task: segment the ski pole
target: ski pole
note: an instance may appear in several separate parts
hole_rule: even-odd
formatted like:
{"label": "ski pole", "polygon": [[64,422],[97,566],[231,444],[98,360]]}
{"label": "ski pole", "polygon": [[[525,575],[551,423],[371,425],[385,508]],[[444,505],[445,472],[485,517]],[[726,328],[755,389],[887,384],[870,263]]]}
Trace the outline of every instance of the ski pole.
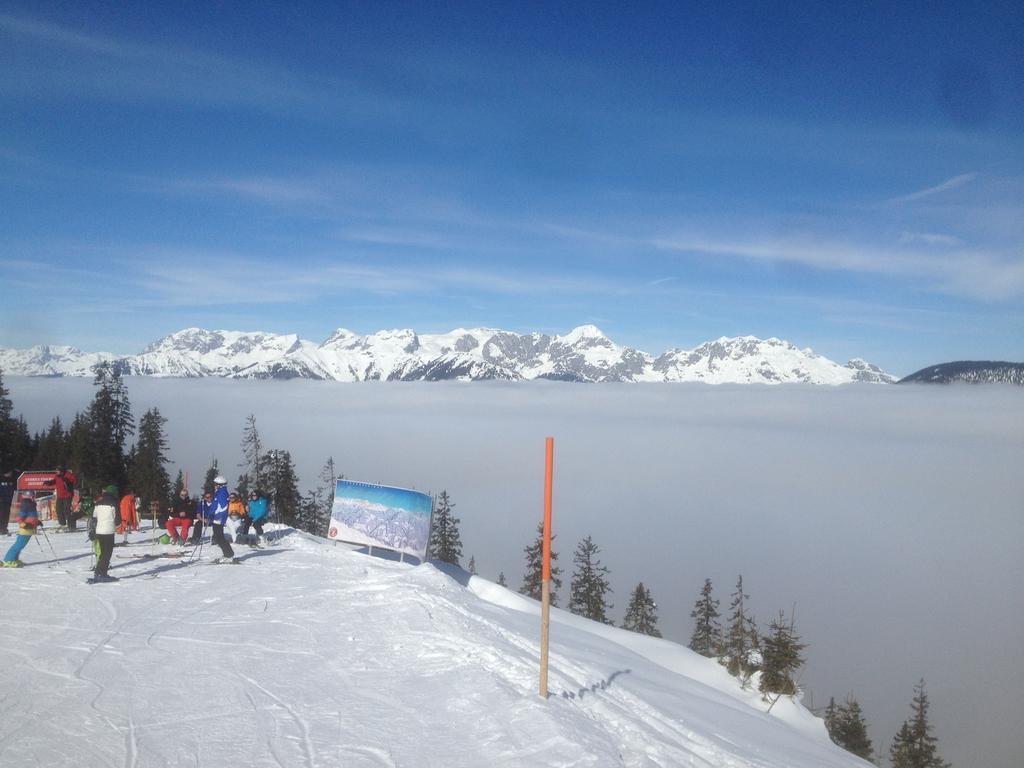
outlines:
{"label": "ski pole", "polygon": [[51,541],[49,540],[48,536],[42,526],[38,526],[38,531],[43,534],[43,536],[46,540],[48,545],[55,560],[59,560]]}

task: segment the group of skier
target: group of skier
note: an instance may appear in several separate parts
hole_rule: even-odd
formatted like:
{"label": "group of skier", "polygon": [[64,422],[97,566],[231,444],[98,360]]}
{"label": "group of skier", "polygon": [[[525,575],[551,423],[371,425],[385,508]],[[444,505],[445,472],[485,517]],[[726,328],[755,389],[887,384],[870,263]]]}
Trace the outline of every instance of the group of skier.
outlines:
{"label": "group of skier", "polygon": [[[267,497],[258,490],[251,491],[246,502],[235,492],[228,492],[226,479],[220,474],[213,479],[214,488],[194,502],[184,488],[172,503],[166,506],[157,501],[150,502],[150,512],[156,526],[166,533],[168,543],[200,545],[205,527],[212,529],[212,542],[220,548],[222,555],[216,562],[238,562],[231,543],[246,543],[254,547],[262,542],[269,511]],[[118,500],[118,488],[113,485],[106,486],[98,497],[81,493],[77,512],[72,512],[70,500],[73,496],[74,475],[59,469],[54,486],[59,529],[74,531],[76,520],[82,517],[89,518],[89,537],[93,542],[96,561],[92,582],[117,581],[108,573],[116,535],[139,530],[139,501],[129,488]],[[2,567],[20,567],[20,553],[41,527],[34,493],[30,491],[18,492],[17,517],[18,531],[14,542],[4,557]],[[0,480],[0,534],[7,535],[8,517],[15,486],[9,471]],[[61,496],[60,485],[69,492],[66,498]]]}

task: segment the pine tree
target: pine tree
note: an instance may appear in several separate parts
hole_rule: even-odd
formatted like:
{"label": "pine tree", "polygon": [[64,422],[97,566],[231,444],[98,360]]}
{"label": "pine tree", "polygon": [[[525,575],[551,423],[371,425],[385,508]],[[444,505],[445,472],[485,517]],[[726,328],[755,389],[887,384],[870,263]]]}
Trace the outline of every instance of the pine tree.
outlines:
{"label": "pine tree", "polygon": [[298,479],[290,453],[286,450],[271,449],[262,454],[259,474],[263,488],[272,507],[273,513],[277,521],[286,525],[297,526],[302,499],[298,486]]}
{"label": "pine tree", "polygon": [[[523,550],[526,556],[526,569],[519,592],[538,601],[542,599],[543,551],[543,520],[537,526],[537,538]],[[556,564],[558,555],[554,548],[555,534],[551,535],[549,600],[551,606],[557,606],[557,589],[561,588],[560,569]]]}
{"label": "pine tree", "polygon": [[335,486],[338,475],[337,470],[333,457],[328,457],[318,477],[320,484],[314,489],[308,491],[302,502],[302,520],[298,526],[316,535],[325,536],[329,528],[332,511]]}
{"label": "pine tree", "polygon": [[40,469],[50,469],[66,466],[67,461],[66,436],[59,416],[53,419],[50,426],[45,433],[38,436],[35,454],[32,464],[33,468]]}
{"label": "pine tree", "polygon": [[167,421],[160,413],[158,408],[152,408],[143,415],[139,423],[138,438],[129,472],[129,481],[134,492],[146,500],[166,500],[170,493],[170,482],[166,468],[168,461],[166,456],[167,444],[163,429]]}
{"label": "pine tree", "polygon": [[458,526],[460,521],[452,512],[454,505],[450,500],[446,491],[442,491],[437,498],[430,538],[429,550],[431,558],[443,562],[450,563],[457,566],[462,553],[462,547],[461,538]]}
{"label": "pine tree", "polygon": [[835,702],[834,697],[830,697],[829,703],[825,710],[823,718],[826,729],[831,739],[835,742],[838,730],[839,716],[838,708]]}
{"label": "pine tree", "polygon": [[263,466],[263,444],[256,425],[255,414],[250,414],[246,420],[241,444],[244,460],[239,466],[244,468],[248,481],[246,485],[251,482],[253,488],[261,490],[261,470]]}
{"label": "pine tree", "polygon": [[738,578],[735,591],[731,594],[730,612],[723,645],[722,660],[731,674],[746,679],[757,667],[751,653],[760,646],[757,628],[753,618],[746,614],[746,602],[750,598],[744,591],[742,574]]}
{"label": "pine tree", "polygon": [[471,556],[468,565],[468,572],[473,575],[477,574],[477,568],[475,558],[474,556]]}
{"label": "pine tree", "polygon": [[719,655],[723,644],[721,627],[718,621],[720,615],[718,610],[719,600],[712,598],[712,583],[710,579],[706,578],[699,597],[696,602],[690,616],[695,619],[695,624],[688,648],[710,659]]}
{"label": "pine tree", "polygon": [[497,579],[497,584],[504,587],[507,587],[507,580],[503,572],[499,572]]}
{"label": "pine tree", "polygon": [[179,469],[173,484],[171,500],[179,498],[181,491],[185,490],[183,471]]}
{"label": "pine tree", "polygon": [[866,760],[871,761],[873,757],[873,747],[867,732],[867,726],[859,704],[851,694],[847,696],[845,702],[837,706],[832,697],[825,714],[825,724],[828,732],[833,742],[850,752]]}
{"label": "pine tree", "polygon": [[607,624],[612,624],[606,613],[614,606],[606,601],[607,594],[612,591],[607,576],[610,572],[608,568],[602,565],[597,556],[600,550],[588,535],[579,544],[574,554],[574,562],[576,567],[571,580],[569,610],[578,615]]}
{"label": "pine tree", "polygon": [[13,402],[9,397],[9,392],[3,382],[3,372],[0,368],[0,475],[15,469]]}
{"label": "pine tree", "polygon": [[86,483],[89,478],[85,477],[86,457],[89,450],[90,441],[89,428],[87,414],[77,412],[66,432],[65,445],[68,466],[79,476],[80,482]]}
{"label": "pine tree", "polygon": [[234,489],[241,499],[247,499],[250,490],[249,485],[250,481],[248,473],[241,473],[237,479]]}
{"label": "pine tree", "polygon": [[27,424],[22,417],[15,418],[13,414],[13,402],[9,397],[9,392],[3,384],[2,370],[0,370],[0,474],[7,471],[22,470],[28,468],[37,452],[28,429]]}
{"label": "pine tree", "polygon": [[305,495],[301,497],[298,508],[298,513],[295,522],[295,527],[315,535],[323,535],[324,531],[320,530],[319,520],[320,516],[321,498],[316,490],[308,490]]}
{"label": "pine tree", "polygon": [[662,636],[657,627],[657,606],[652,597],[649,590],[640,582],[633,592],[627,609],[622,627],[628,630],[656,637]]}
{"label": "pine tree", "polygon": [[123,487],[127,475],[126,444],[129,437],[134,433],[135,427],[127,392],[118,367],[108,362],[101,362],[94,366],[94,384],[97,390],[86,414],[87,430],[86,436],[87,446],[82,458],[82,472],[99,485],[112,482]]}
{"label": "pine tree", "polygon": [[929,702],[925,689],[925,682],[922,678],[914,688],[911,718],[903,723],[890,748],[890,762],[892,768],[949,768],[950,764],[943,761],[937,753],[937,738],[931,735],[931,725],[928,719]]}
{"label": "pine tree", "polygon": [[800,642],[800,637],[796,634],[793,618],[787,624],[784,613],[780,611],[778,619],[771,622],[769,635],[762,639],[762,665],[759,689],[765,694],[794,695],[799,691],[793,675],[802,665],[805,659],[800,655],[807,645]]}
{"label": "pine tree", "polygon": [[214,479],[219,473],[219,465],[217,457],[213,457],[210,466],[206,472],[202,488],[204,493],[213,493],[215,486]]}
{"label": "pine tree", "polygon": [[308,490],[299,503],[299,513],[296,522],[296,527],[318,536],[325,536],[329,528],[333,499],[335,467],[333,457],[329,457],[322,469],[319,476],[320,484],[315,488]]}

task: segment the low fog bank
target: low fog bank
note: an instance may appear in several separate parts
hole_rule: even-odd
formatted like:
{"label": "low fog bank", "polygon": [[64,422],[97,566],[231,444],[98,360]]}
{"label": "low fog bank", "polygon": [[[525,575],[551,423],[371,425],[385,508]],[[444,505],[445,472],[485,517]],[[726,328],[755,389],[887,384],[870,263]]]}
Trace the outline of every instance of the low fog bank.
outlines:
{"label": "low fog bank", "polygon": [[[596,385],[475,383],[357,384],[129,378],[134,414],[156,405],[166,417],[173,464],[190,472],[194,487],[215,455],[231,480],[237,477],[243,420],[253,412],[267,446],[291,450],[305,488],[311,487],[328,454],[348,478],[450,493],[461,521],[465,565],[474,554],[480,574],[494,580],[502,570],[514,589],[522,582],[524,546],[532,539],[541,514],[544,436],[555,436],[555,527],[563,579],[558,602],[566,605],[573,550],[581,537],[591,534],[612,574],[614,618],[620,622],[631,590],[641,579],[654,592],[665,636],[686,643],[691,629],[690,611],[705,577],[712,579],[723,616],[740,572],[762,627],[780,609],[796,608],[797,628],[810,645],[802,682],[818,708],[853,691],[864,708],[876,749],[885,748],[909,710],[913,683],[926,677],[941,754],[958,766],[1017,768],[1024,746],[1016,710],[1024,684],[1020,654],[1024,623],[1019,601],[1024,589],[1021,461],[1024,456],[1024,393],[1013,387],[762,387],[683,385]],[[16,409],[35,431],[86,408],[94,390],[87,379],[6,379]]]}

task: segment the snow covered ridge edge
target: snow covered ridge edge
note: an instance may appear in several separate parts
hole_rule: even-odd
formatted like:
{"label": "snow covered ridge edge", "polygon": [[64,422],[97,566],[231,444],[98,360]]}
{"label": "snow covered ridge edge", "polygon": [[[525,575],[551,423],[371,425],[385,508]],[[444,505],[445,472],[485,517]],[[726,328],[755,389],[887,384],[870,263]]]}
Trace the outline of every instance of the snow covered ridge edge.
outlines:
{"label": "snow covered ridge edge", "polygon": [[494,329],[457,329],[445,334],[418,334],[410,329],[381,331],[363,336],[339,328],[320,344],[287,335],[258,332],[212,331],[189,327],[150,344],[139,355],[121,356],[108,353],[87,353],[68,346],[36,346],[26,350],[0,349],[0,370],[11,376],[90,376],[92,366],[103,360],[115,362],[123,375],[178,377],[219,377],[269,379],[300,378],[351,382],[374,380],[426,381],[449,380],[522,380],[545,379],[579,382],[681,382],[782,384],[794,382],[837,385],[855,382],[894,383],[897,378],[858,358],[842,365],[786,341],[745,336],[708,341],[691,350],[671,349],[658,356],[615,344],[596,327],[585,324],[564,335],[520,334]]}

